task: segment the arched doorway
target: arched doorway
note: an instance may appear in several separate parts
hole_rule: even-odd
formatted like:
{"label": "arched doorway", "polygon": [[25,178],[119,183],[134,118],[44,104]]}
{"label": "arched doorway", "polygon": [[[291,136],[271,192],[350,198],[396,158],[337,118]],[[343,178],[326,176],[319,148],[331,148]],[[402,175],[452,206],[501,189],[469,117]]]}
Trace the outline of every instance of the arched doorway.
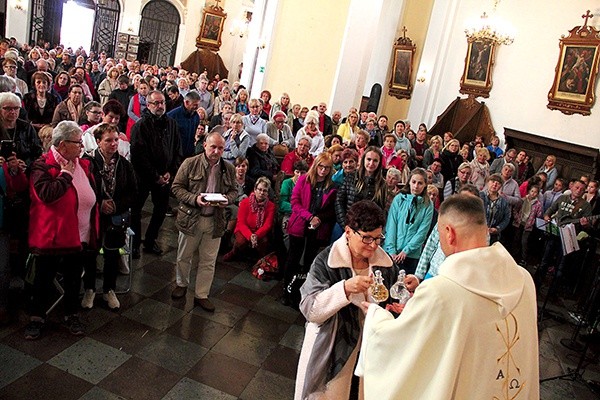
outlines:
{"label": "arched doorway", "polygon": [[97,52],[106,50],[107,54],[114,55],[115,45],[118,28],[120,10],[120,6],[118,0],[98,0],[97,5],[94,24],[92,43],[91,49]]}
{"label": "arched doorway", "polygon": [[176,51],[180,21],[180,17],[176,7],[167,1],[161,0],[153,0],[144,7],[140,24],[140,44],[138,50],[138,59],[142,62],[164,66],[173,65]]}

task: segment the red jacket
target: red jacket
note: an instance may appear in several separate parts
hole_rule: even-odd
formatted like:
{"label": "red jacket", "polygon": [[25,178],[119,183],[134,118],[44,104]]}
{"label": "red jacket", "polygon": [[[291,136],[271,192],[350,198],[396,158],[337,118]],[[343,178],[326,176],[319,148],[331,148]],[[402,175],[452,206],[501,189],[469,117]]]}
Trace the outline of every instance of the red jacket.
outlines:
{"label": "red jacket", "polygon": [[244,199],[240,202],[237,219],[235,230],[234,232],[239,232],[248,240],[250,240],[251,235],[256,234],[259,240],[267,236],[273,226],[275,211],[275,206],[273,202],[269,200],[266,205],[265,212],[264,223],[260,228],[256,229],[257,221],[257,215],[251,212],[250,201],[250,197]]}
{"label": "red jacket", "polygon": [[[34,254],[67,254],[81,251],[82,245],[80,240],[78,218],[77,214],[78,200],[76,190],[72,183],[72,176],[67,173],[61,173],[61,168],[55,159],[51,150],[32,163],[30,178],[30,194],[31,200],[29,230],[29,241],[30,251]],[[98,205],[96,204],[92,210],[90,220],[90,248],[97,248],[99,220]],[[96,191],[93,175],[90,171],[90,164],[88,160],[79,159],[79,163],[89,180],[92,188]]]}
{"label": "red jacket", "polygon": [[[292,151],[287,154],[284,158],[281,165],[281,169],[285,174],[287,176],[294,176],[294,169],[293,167],[295,162],[302,159],[297,155],[296,151]],[[311,154],[309,154],[305,159],[309,167],[313,164],[314,158]]]}

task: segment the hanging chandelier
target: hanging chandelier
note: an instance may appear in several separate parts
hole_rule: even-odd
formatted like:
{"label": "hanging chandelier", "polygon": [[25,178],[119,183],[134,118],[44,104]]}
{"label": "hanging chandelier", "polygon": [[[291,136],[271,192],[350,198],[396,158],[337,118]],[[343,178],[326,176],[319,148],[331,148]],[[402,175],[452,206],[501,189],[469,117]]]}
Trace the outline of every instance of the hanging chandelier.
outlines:
{"label": "hanging chandelier", "polygon": [[481,17],[468,23],[465,32],[467,38],[469,42],[478,41],[489,41],[501,45],[511,45],[514,41],[514,30],[510,24],[500,19],[495,16],[496,10],[499,0],[494,0],[494,5],[491,18],[485,11],[481,16]]}

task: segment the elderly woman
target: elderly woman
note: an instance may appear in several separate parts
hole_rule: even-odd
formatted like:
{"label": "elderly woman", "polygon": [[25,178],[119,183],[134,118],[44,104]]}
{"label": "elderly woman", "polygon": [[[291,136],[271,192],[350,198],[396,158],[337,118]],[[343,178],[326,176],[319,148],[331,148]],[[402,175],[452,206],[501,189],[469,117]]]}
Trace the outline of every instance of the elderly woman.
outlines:
{"label": "elderly woman", "polygon": [[262,133],[266,133],[266,129],[267,121],[266,121],[260,117],[261,112],[262,108],[261,103],[258,99],[251,99],[249,103],[250,114],[242,117],[244,128],[246,132],[250,135],[250,146],[257,142],[257,136]]}
{"label": "elderly woman", "polygon": [[244,129],[242,118],[239,114],[235,114],[230,119],[230,124],[231,128],[223,133],[223,137],[225,140],[225,147],[222,158],[232,163],[239,157],[245,157],[249,147],[250,136]]}
{"label": "elderly woman", "polygon": [[84,335],[84,329],[78,318],[77,312],[79,305],[78,299],[83,265],[94,261],[88,252],[97,248],[98,226],[98,207],[96,201],[96,188],[89,161],[78,159],[82,149],[82,131],[76,123],[71,121],[61,121],[54,129],[51,149],[32,165],[30,180],[31,206],[30,210],[29,243],[31,252],[35,257],[36,274],[33,287],[30,323],[25,327],[25,338],[30,340],[38,338],[44,325],[45,314],[54,290],[53,280],[58,270],[62,270],[63,276],[65,323],[72,335]]}
{"label": "elderly woman", "polygon": [[322,153],[324,149],[324,138],[322,134],[318,129],[319,123],[319,115],[317,111],[313,110],[309,111],[304,120],[304,126],[297,131],[295,138],[296,146],[298,146],[299,139],[306,135],[310,137],[312,142],[311,147],[308,152],[315,157]]}
{"label": "elderly woman", "polygon": [[278,111],[274,113],[272,122],[268,122],[266,126],[266,133],[271,137],[270,146],[279,145],[283,145],[288,152],[294,148],[295,144],[295,140],[291,130],[290,126],[286,124],[287,115],[283,111]]}
{"label": "elderly woman", "polygon": [[480,191],[484,189],[487,179],[490,174],[490,166],[488,162],[490,158],[489,151],[485,148],[481,147],[476,149],[476,156],[470,163],[471,167],[471,171],[470,182],[477,187]]}
{"label": "elderly woman", "polygon": [[263,133],[258,135],[256,143],[248,149],[247,156],[249,163],[249,170],[248,175],[252,178],[256,180],[261,177],[265,177],[273,183],[275,177],[279,170],[279,166],[278,162],[269,146],[269,136]]}
{"label": "elderly woman", "polygon": [[359,117],[357,112],[353,111],[348,116],[346,122],[339,127],[337,134],[343,138],[343,142],[347,145],[354,141],[355,136],[359,129],[358,125]]}
{"label": "elderly woman", "polygon": [[[332,180],[333,162],[329,153],[325,152],[319,155],[307,173],[299,178],[292,193],[291,202],[292,213],[289,220],[288,229],[290,243],[284,278],[284,289],[288,286],[295,275],[301,272],[300,262],[304,254],[304,267],[308,270],[320,248],[328,244],[335,221],[335,205],[336,189]],[[297,304],[290,304],[291,299],[288,295],[288,291],[284,290],[284,302],[297,307]]]}
{"label": "elderly woman", "polygon": [[60,101],[58,97],[49,91],[49,87],[51,83],[51,79],[49,74],[42,72],[35,72],[32,76],[32,82],[34,86],[34,90],[28,93],[23,96],[23,104],[29,118],[34,128],[38,131],[43,126],[51,123],[53,116],[55,110]]}
{"label": "elderly woman", "polygon": [[289,152],[284,158],[281,165],[281,170],[285,175],[285,176],[289,177],[294,175],[294,169],[293,167],[296,162],[302,160],[306,161],[309,167],[312,165],[314,158],[309,152],[309,150],[312,144],[312,139],[308,136],[304,136],[299,139],[293,152]]}
{"label": "elderly woman", "polygon": [[38,136],[32,125],[28,122],[18,118],[19,112],[21,108],[21,101],[17,95],[9,92],[0,93],[0,121],[4,130],[0,134],[1,140],[9,140],[13,142],[14,150],[22,165],[29,165],[42,154],[41,144]]}
{"label": "elderly woman", "polygon": [[118,78],[120,74],[118,68],[112,67],[108,72],[106,78],[99,84],[98,88],[98,92],[100,99],[100,103],[102,106],[107,102],[112,91],[118,87]]}
{"label": "elderly woman", "polygon": [[80,84],[74,84],[69,87],[68,97],[57,106],[55,110],[51,124],[55,126],[62,121],[79,121],[83,108],[84,103],[83,100],[84,93]]}
{"label": "elderly woman", "polygon": [[[93,133],[97,143],[97,148],[83,158],[91,162],[94,179],[99,189],[97,200],[100,207],[100,235],[102,239],[102,245],[104,261],[103,278],[103,299],[111,310],[120,309],[120,303],[115,294],[116,282],[118,270],[118,261],[120,257],[119,249],[125,245],[126,223],[129,219],[128,214],[136,194],[136,181],[133,168],[129,162],[118,153],[119,133],[116,125],[102,123],[95,128]],[[84,309],[92,309],[96,292],[96,264],[89,263],[84,265],[85,272],[83,280],[85,292],[81,304]]]}
{"label": "elderly woman", "polygon": [[271,186],[270,180],[265,177],[259,177],[254,186],[254,190],[249,196],[240,202],[239,207],[237,221],[234,233],[235,240],[233,249],[223,257],[223,261],[232,261],[237,254],[249,247],[258,251],[259,258],[267,254],[269,246],[268,236],[273,226],[275,211],[275,206],[273,202],[269,200],[268,196]]}
{"label": "elderly woman", "polygon": [[386,227],[386,239],[384,248],[396,263],[400,265],[409,274],[415,273],[422,248],[426,240],[433,215],[433,205],[430,201],[427,192],[427,177],[424,169],[417,168],[411,172],[408,183],[394,199],[389,211]]}
{"label": "elderly woman", "polygon": [[342,151],[341,158],[341,168],[333,175],[332,180],[338,187],[342,185],[344,181],[345,175],[355,172],[357,168],[359,159],[358,153],[355,149],[347,148]]}
{"label": "elderly woman", "polygon": [[359,157],[363,157],[362,156],[365,150],[369,144],[370,136],[368,132],[364,130],[361,129],[356,133],[355,142],[354,144],[356,149],[359,154]]}
{"label": "elderly woman", "polygon": [[[369,289],[372,285],[374,272],[380,272],[383,278],[383,283],[388,290],[396,282],[398,271],[392,260],[380,246],[384,239],[382,232],[385,221],[383,210],[372,201],[359,201],[349,208],[343,236],[319,254],[314,261],[301,291],[302,299],[300,305],[300,309],[307,321],[303,345],[300,356],[296,381],[295,400],[311,398],[349,399],[352,378],[362,334],[364,316],[360,306],[366,301],[373,302]],[[407,281],[412,279],[409,289],[413,290],[416,285],[415,277],[407,277]],[[359,385],[358,398],[364,398],[362,381]]]}

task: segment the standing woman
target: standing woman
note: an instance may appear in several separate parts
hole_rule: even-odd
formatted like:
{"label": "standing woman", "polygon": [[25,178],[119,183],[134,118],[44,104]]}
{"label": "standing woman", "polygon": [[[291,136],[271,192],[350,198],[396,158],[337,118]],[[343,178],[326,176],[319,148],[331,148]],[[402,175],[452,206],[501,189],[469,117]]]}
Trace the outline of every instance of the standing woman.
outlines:
{"label": "standing woman", "polygon": [[118,88],[118,84],[119,70],[115,67],[111,67],[105,79],[100,83],[98,88],[98,92],[100,99],[100,103],[102,106],[107,102],[112,91]]}
{"label": "standing woman", "polygon": [[471,167],[471,171],[470,183],[476,186],[479,191],[483,190],[486,184],[487,179],[490,174],[490,166],[488,162],[490,158],[489,150],[486,148],[481,147],[476,150],[476,156],[470,163]]}
{"label": "standing woman", "polygon": [[79,295],[83,265],[94,260],[88,253],[97,248],[98,226],[98,207],[96,201],[95,183],[88,160],[78,159],[82,149],[82,132],[77,123],[70,121],[61,121],[54,129],[52,137],[52,145],[49,151],[32,164],[30,179],[30,188],[31,200],[29,230],[29,244],[31,253],[35,255],[36,271],[32,295],[30,321],[25,329],[25,338],[30,340],[37,339],[41,334],[50,300],[55,290],[53,281],[58,269],[63,271],[65,324],[72,335],[84,335],[84,329],[78,317]]}
{"label": "standing woman", "polygon": [[382,155],[380,149],[374,146],[371,146],[366,149],[360,161],[358,171],[344,174],[344,181],[337,194],[335,207],[337,223],[343,228],[346,224],[345,217],[348,210],[354,203],[363,200],[370,200],[375,202],[381,209],[385,208],[387,197],[387,187],[383,173],[382,160]]}
{"label": "standing woman", "polygon": [[84,94],[81,85],[77,84],[74,84],[69,87],[68,96],[65,100],[58,104],[59,105],[55,109],[51,125],[55,126],[60,122],[64,120],[78,122],[83,109],[83,100]]}
{"label": "standing woman", "polygon": [[460,142],[456,139],[451,139],[445,147],[443,148],[441,156],[442,164],[442,168],[441,172],[444,178],[444,182],[448,182],[457,176],[458,167],[463,163],[463,159],[459,152],[460,148]]}
{"label": "standing woman", "polygon": [[[98,147],[92,151],[92,155],[83,157],[91,162],[95,181],[98,188],[97,199],[100,209],[100,235],[102,243],[104,261],[103,278],[103,299],[111,310],[120,309],[120,303],[115,294],[116,282],[118,271],[119,249],[125,245],[125,230],[112,230],[112,217],[127,216],[137,193],[135,175],[131,164],[119,154],[119,134],[116,124],[102,123],[93,131]],[[89,263],[85,265],[84,284],[85,293],[81,304],[84,309],[92,309],[96,291],[96,264]]]}
{"label": "standing woman", "polygon": [[99,102],[94,101],[90,101],[84,105],[82,112],[79,119],[79,123],[81,128],[84,132],[88,129],[102,122],[103,116],[103,111],[101,106]]}
{"label": "standing woman", "polygon": [[[362,336],[364,315],[361,309],[363,301],[372,301],[368,290],[373,281],[372,275],[377,271],[381,272],[387,290],[396,282],[398,271],[391,259],[379,245],[385,239],[382,233],[385,220],[383,210],[371,201],[359,201],[349,208],[343,236],[323,251],[315,258],[301,291],[302,299],[300,305],[300,309],[307,321],[302,348],[299,360],[294,399],[349,399],[354,370]],[[358,386],[358,399],[364,398],[362,380]],[[414,285],[408,285],[410,290],[414,290]]]}
{"label": "standing woman", "polygon": [[435,135],[430,139],[429,143],[430,147],[425,150],[423,158],[423,163],[425,168],[429,167],[433,162],[436,158],[440,158],[442,149],[442,139],[439,135]]}
{"label": "standing woman", "polygon": [[23,96],[23,103],[29,119],[37,132],[43,126],[51,123],[55,108],[60,101],[55,95],[48,91],[51,81],[49,75],[43,72],[35,72],[32,76],[32,83],[35,89]]}
{"label": "standing woman", "polygon": [[427,194],[427,174],[422,168],[417,168],[412,171],[409,180],[409,184],[395,197],[389,210],[386,228],[386,239],[384,248],[396,263],[409,274],[414,274],[432,220],[434,207]]}
{"label": "standing woman", "polygon": [[337,134],[343,138],[343,143],[347,145],[355,141],[355,136],[359,129],[358,125],[359,117],[357,111],[352,111],[348,116],[346,122],[339,127]]}
{"label": "standing woman", "polygon": [[[284,280],[284,288],[290,283],[294,275],[300,272],[300,261],[304,253],[304,265],[306,269],[310,267],[320,248],[326,246],[329,242],[335,218],[335,205],[336,189],[332,180],[333,170],[333,162],[330,154],[326,152],[317,156],[307,174],[300,176],[293,190],[291,200],[292,213],[288,223],[288,229],[290,245],[286,264]],[[287,293],[284,289],[284,301],[286,300]]]}
{"label": "standing woman", "polygon": [[260,116],[262,109],[261,102],[257,99],[251,99],[249,103],[250,110],[250,114],[242,117],[243,122],[244,126],[244,130],[250,135],[250,140],[249,145],[252,146],[256,141],[258,135],[262,133],[266,133],[266,127],[267,121],[261,118]]}
{"label": "standing woman", "polygon": [[223,137],[225,140],[225,147],[222,158],[232,163],[239,157],[246,157],[246,153],[249,147],[249,135],[244,129],[242,118],[239,114],[234,114],[230,120],[231,129],[230,129],[223,133]]}

